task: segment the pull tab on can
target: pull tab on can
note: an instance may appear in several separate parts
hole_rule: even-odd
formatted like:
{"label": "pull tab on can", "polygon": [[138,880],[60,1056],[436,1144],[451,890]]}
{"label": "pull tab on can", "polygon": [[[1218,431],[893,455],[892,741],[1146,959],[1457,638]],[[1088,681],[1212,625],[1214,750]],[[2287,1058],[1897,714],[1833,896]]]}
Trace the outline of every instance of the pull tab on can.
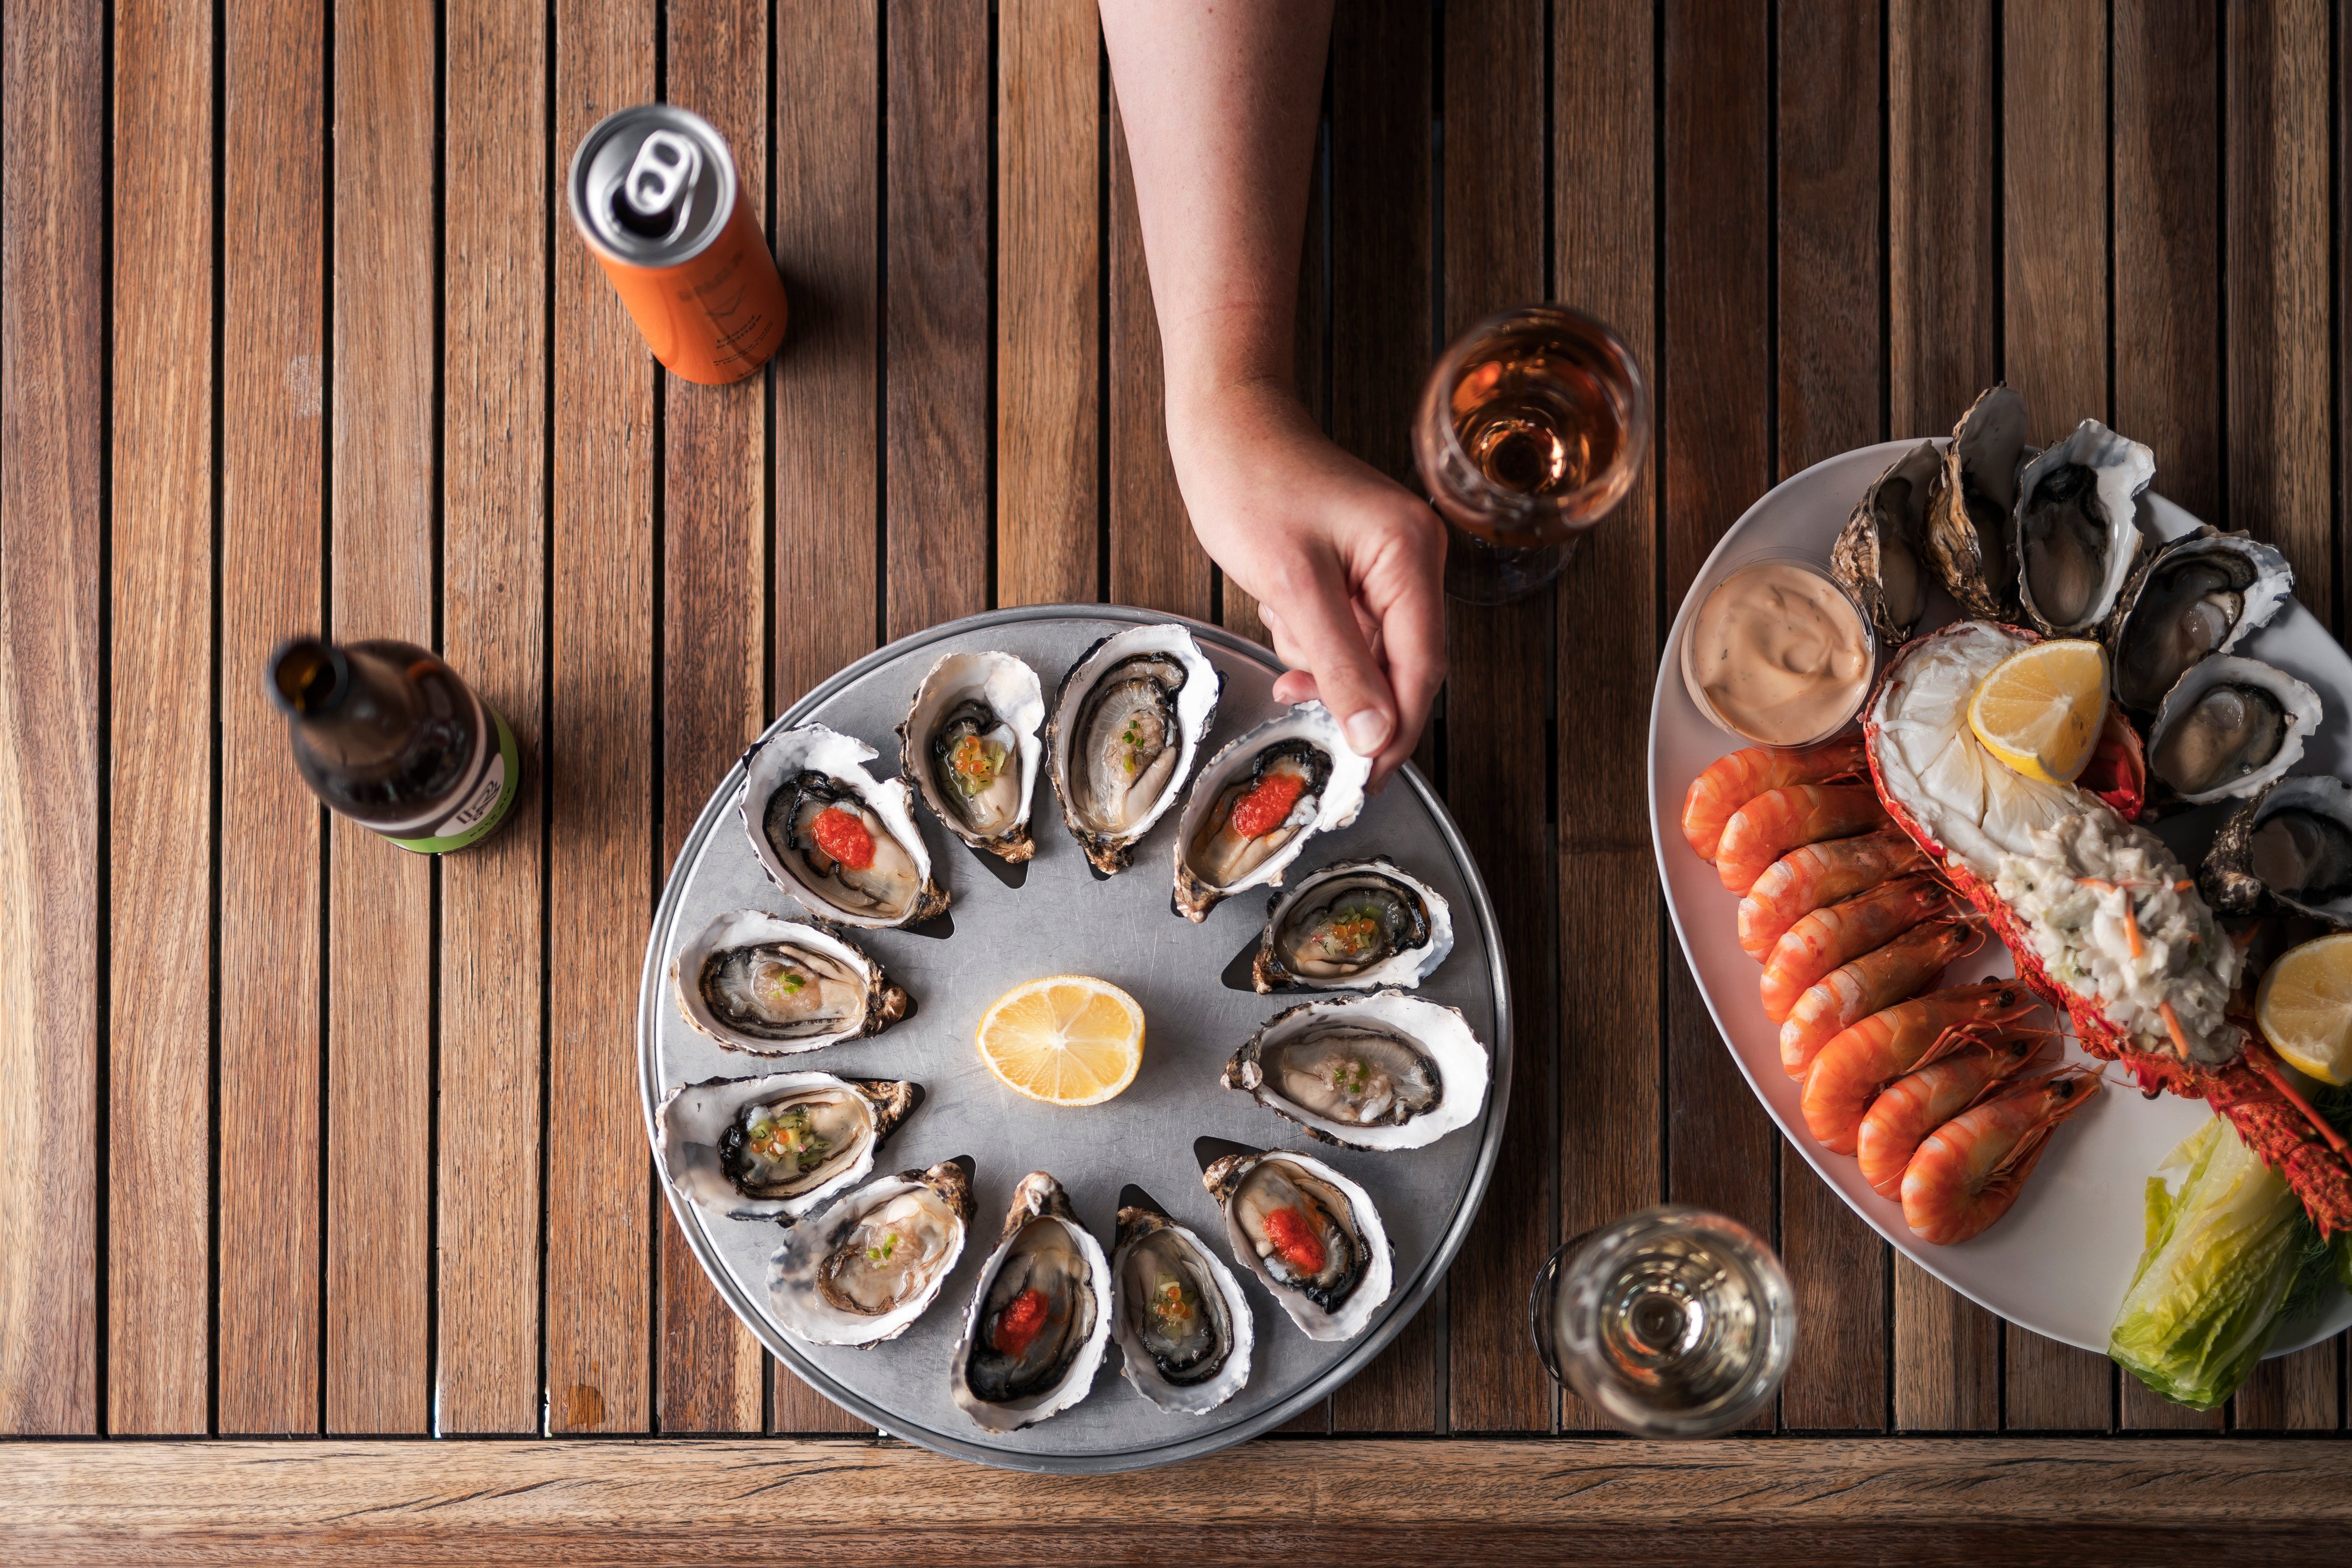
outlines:
{"label": "pull tab on can", "polygon": [[691,140],[667,130],[656,130],[646,137],[619,188],[615,216],[632,232],[649,238],[669,238],[683,227],[691,212],[690,195],[700,175],[701,154]]}

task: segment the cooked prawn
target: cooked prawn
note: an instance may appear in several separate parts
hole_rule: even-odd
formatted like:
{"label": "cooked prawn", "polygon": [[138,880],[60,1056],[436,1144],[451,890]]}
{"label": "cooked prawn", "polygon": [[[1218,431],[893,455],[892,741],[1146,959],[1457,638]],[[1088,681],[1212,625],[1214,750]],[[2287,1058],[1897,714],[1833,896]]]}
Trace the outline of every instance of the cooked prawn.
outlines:
{"label": "cooked prawn", "polygon": [[2038,1004],[2030,991],[2018,981],[1988,981],[1979,985],[1945,989],[1901,1002],[1868,1016],[1827,1042],[1805,1070],[1801,1105],[1809,1129],[1823,1146],[1836,1153],[1853,1154],[1862,1120],[1883,1088],[1924,1064],[1955,1034],[1984,1033],[2021,1019]]}
{"label": "cooked prawn", "polygon": [[1955,1244],[1978,1235],[2008,1211],[2046,1148],[2053,1128],[2087,1104],[2101,1086],[2100,1073],[2083,1065],[2058,1068],[1960,1114],[1926,1137],[1906,1170],[1900,1189],[1906,1224],[1925,1240],[1940,1245]]}
{"label": "cooked prawn", "polygon": [[1782,936],[1770,953],[1761,978],[1760,996],[1765,1013],[1776,1023],[1785,1021],[1799,996],[1831,971],[1887,943],[1924,921],[1955,911],[1955,898],[1943,884],[1927,876],[1914,876],[1884,884],[1805,915]]}
{"label": "cooked prawn", "polygon": [[1883,1197],[1898,1197],[1905,1170],[1925,1136],[1993,1093],[2036,1061],[2045,1037],[2042,1031],[2013,1031],[1985,1036],[1971,1029],[1948,1032],[1945,1044],[1935,1047],[1913,1071],[1895,1081],[1877,1095],[1861,1122],[1854,1147],[1862,1176]]}
{"label": "cooked prawn", "polygon": [[1760,959],[1769,956],[1775,943],[1796,923],[1817,909],[1927,866],[1927,857],[1899,828],[1881,831],[1804,845],[1782,856],[1759,875],[1739,904],[1739,940],[1744,949]]}
{"label": "cooked prawn", "polygon": [[1750,747],[1722,757],[1695,778],[1687,792],[1681,823],[1687,840],[1702,859],[1714,861],[1727,822],[1740,808],[1769,789],[1862,776],[1865,770],[1864,744],[1860,736],[1846,736],[1796,751]]}
{"label": "cooked prawn", "polygon": [[1717,850],[1716,865],[1724,886],[1743,895],[1775,860],[1801,845],[1871,832],[1886,827],[1890,821],[1874,789],[1866,786],[1796,785],[1768,790],[1739,808],[1727,823]]}
{"label": "cooked prawn", "polygon": [[1975,946],[1981,936],[1975,922],[1954,918],[1916,925],[1887,945],[1846,964],[1817,982],[1797,999],[1781,1029],[1780,1044],[1783,1066],[1793,1076],[1803,1075],[1819,1051],[1842,1031],[1878,1012],[1927,991],[1945,967]]}

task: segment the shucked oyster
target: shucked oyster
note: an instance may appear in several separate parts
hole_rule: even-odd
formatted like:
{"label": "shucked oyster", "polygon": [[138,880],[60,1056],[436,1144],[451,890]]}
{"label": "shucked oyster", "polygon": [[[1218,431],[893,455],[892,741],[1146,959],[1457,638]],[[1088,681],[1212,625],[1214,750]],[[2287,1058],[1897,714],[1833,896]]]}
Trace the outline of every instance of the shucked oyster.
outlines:
{"label": "shucked oyster", "polygon": [[1213,723],[1223,679],[1183,627],[1165,624],[1137,627],[1108,636],[1090,647],[1062,678],[1047,737],[1048,766],[1067,826],[1098,872],[1113,874],[1130,864],[1134,845],[1175,801]]}
{"label": "shucked oyster", "polygon": [[2074,433],[2028,462],[2019,476],[2014,535],[2020,603],[2036,625],[2051,634],[2084,633],[2107,618],[2130,576],[2142,539],[2136,518],[2137,502],[2154,478],[2156,464],[2150,448],[2116,434],[2095,420],[2084,419]]}
{"label": "shucked oyster", "polygon": [[1451,952],[1454,941],[1449,904],[1438,894],[1384,857],[1339,862],[1306,875],[1290,890],[1270,896],[1268,918],[1253,970],[1255,988],[1264,995],[1284,988],[1317,989],[1370,989],[1386,985],[1412,988],[1436,970]]}
{"label": "shucked oyster", "polygon": [[794,1072],[682,1085],[664,1099],[656,1113],[659,1155],[672,1185],[697,1205],[723,1218],[790,1220],[870,1172],[877,1148],[921,1101],[921,1086],[908,1082],[845,1079],[820,1072]]}
{"label": "shucked oyster", "polygon": [[914,779],[924,801],[950,831],[972,847],[1013,863],[1030,859],[1035,850],[1029,825],[1032,799],[1043,754],[1037,733],[1045,717],[1041,685],[1033,668],[1010,653],[955,653],[941,656],[927,675],[900,729],[902,778]]}
{"label": "shucked oyster", "polygon": [[908,810],[908,787],[903,779],[877,781],[863,765],[877,755],[872,747],[820,725],[809,724],[777,732],[748,753],[739,809],[757,857],[772,879],[822,916],[863,927],[896,927],[926,921],[946,910],[949,895],[931,880],[930,855]]}
{"label": "shucked oyster", "polygon": [[1944,465],[1944,455],[1934,442],[1922,442],[1897,459],[1865,491],[1831,549],[1831,571],[1869,613],[1881,643],[1889,650],[1908,640],[1924,611],[1931,579],[1926,550],[1926,528],[1929,498]]}
{"label": "shucked oyster", "polygon": [[969,1162],[952,1161],[867,1182],[816,1216],[792,1227],[770,1264],[767,1281],[772,1314],[790,1333],[814,1344],[869,1345],[897,1337],[916,1322],[935,1300],[963,1250],[972,1210]]}
{"label": "shucked oyster", "polygon": [[2292,768],[2323,716],[2320,700],[2312,687],[2263,663],[2234,655],[2214,655],[2202,661],[2179,680],[2166,697],[2149,733],[2148,770],[2187,805],[2252,794]]}
{"label": "shucked oyster", "polygon": [[1203,1416],[1229,1399],[1248,1382],[1254,1347],[1254,1321],[1248,1301],[1232,1270],[1194,1235],[1129,1186],[1118,1215],[1116,1245],[1112,1258],[1114,1333],[1123,1353],[1123,1375],[1139,1392],[1166,1410]]}
{"label": "shucked oyster", "polygon": [[1018,1185],[999,1248],[983,1265],[951,1364],[950,1396],[980,1427],[993,1432],[1010,1432],[1034,1424],[1083,1399],[1090,1389],[1111,1332],[1112,1276],[1101,1247],[1076,1220],[1060,1184],[1047,1173],[1034,1171]]}
{"label": "shucked oyster", "polygon": [[2234,813],[2218,834],[2199,872],[2199,889],[2216,911],[2250,915],[2260,909],[2266,895],[2286,910],[2318,918],[2339,929],[2352,928],[2352,787],[2328,776],[2291,776],[2277,779]]}
{"label": "shucked oyster", "polygon": [[2122,593],[2105,632],[2114,672],[2115,695],[2128,712],[2151,716],[2180,676],[2207,655],[2231,653],[2247,634],[2267,622],[2292,592],[2293,570],[2283,553],[2242,532],[2223,533],[2202,525],[2149,555]]}
{"label": "shucked oyster", "polygon": [[1361,1333],[1393,1288],[1393,1265],[1383,1225],[1363,1188],[1320,1161],[1303,1155],[1276,1152],[1229,1155],[1209,1166],[1202,1184],[1223,1210],[1234,1256],[1257,1277],[1304,1333],[1317,1341],[1343,1341]]}
{"label": "shucked oyster", "polygon": [[1421,1147],[1475,1120],[1483,1107],[1491,1071],[1488,1054],[1459,1010],[1393,990],[1305,1003],[1276,1015],[1236,1051],[1221,1078],[1224,1087],[1245,1092],[1324,1142],[1363,1149],[1388,1150]]}
{"label": "shucked oyster", "polygon": [[1944,473],[1928,507],[1927,554],[1948,591],[1969,616],[1995,620],[2015,619],[2015,572],[2011,537],[2018,491],[2018,472],[2026,440],[2026,415],[2021,397],[2002,382],[1981,393],[1958,423],[1944,459]]}
{"label": "shucked oyster", "polygon": [[1221,900],[1251,886],[1281,883],[1284,873],[1317,832],[1353,823],[1363,803],[1371,763],[1347,747],[1337,721],[1319,702],[1307,702],[1255,728],[1226,746],[1205,766],[1183,809],[1174,852],[1174,903],[1181,913],[1197,923]]}
{"label": "shucked oyster", "polygon": [[874,1033],[904,1016],[909,1004],[905,990],[887,981],[879,967],[856,947],[828,931],[756,910],[740,910],[719,915],[680,948],[670,971],[682,1013],[694,1028],[727,1047],[760,1055],[791,1054]]}

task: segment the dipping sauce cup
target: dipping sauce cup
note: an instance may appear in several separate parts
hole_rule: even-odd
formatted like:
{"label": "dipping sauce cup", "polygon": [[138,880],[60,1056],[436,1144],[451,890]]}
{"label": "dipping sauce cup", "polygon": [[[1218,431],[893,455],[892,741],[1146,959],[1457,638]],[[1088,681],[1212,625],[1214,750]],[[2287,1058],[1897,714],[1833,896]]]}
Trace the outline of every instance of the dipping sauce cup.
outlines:
{"label": "dipping sauce cup", "polygon": [[1838,732],[1855,716],[1870,691],[1876,657],[1875,640],[1867,616],[1820,563],[1796,551],[1770,551],[1744,557],[1727,565],[1709,585],[1685,628],[1679,656],[1683,678],[1693,702],[1717,727],[1747,744],[1790,747],[1812,745]]}

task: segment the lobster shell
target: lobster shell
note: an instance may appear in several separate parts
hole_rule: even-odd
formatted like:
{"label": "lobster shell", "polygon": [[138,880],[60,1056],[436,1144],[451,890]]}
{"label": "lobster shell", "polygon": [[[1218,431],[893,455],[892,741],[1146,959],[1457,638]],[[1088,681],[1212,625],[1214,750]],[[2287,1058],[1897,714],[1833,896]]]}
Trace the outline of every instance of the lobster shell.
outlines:
{"label": "lobster shell", "polygon": [[[2286,1181],[2325,1238],[2352,1228],[2352,1166],[2335,1152],[2298,1105],[2249,1062],[2244,1051],[2222,1067],[2208,1068],[2134,1049],[2129,1039],[2108,1019],[2097,998],[2077,994],[2050,976],[2018,917],[1990,884],[1947,851],[1884,781],[1879,753],[1878,704],[1899,657],[1884,668],[1864,714],[1864,737],[1872,779],[1891,819],[1928,855],[1950,886],[1981,913],[2012,956],[2020,981],[2072,1020],[2076,1039],[2087,1053],[2122,1064],[2148,1096],[2166,1092],[2202,1101],[2229,1120],[2245,1145]],[[2123,749],[2107,763],[2115,780],[2098,794],[2129,821],[2137,812],[2140,790],[2137,736],[2116,737],[2112,718],[2100,750]],[[2002,625],[2002,630],[2028,641],[2040,640],[2031,630]]]}

